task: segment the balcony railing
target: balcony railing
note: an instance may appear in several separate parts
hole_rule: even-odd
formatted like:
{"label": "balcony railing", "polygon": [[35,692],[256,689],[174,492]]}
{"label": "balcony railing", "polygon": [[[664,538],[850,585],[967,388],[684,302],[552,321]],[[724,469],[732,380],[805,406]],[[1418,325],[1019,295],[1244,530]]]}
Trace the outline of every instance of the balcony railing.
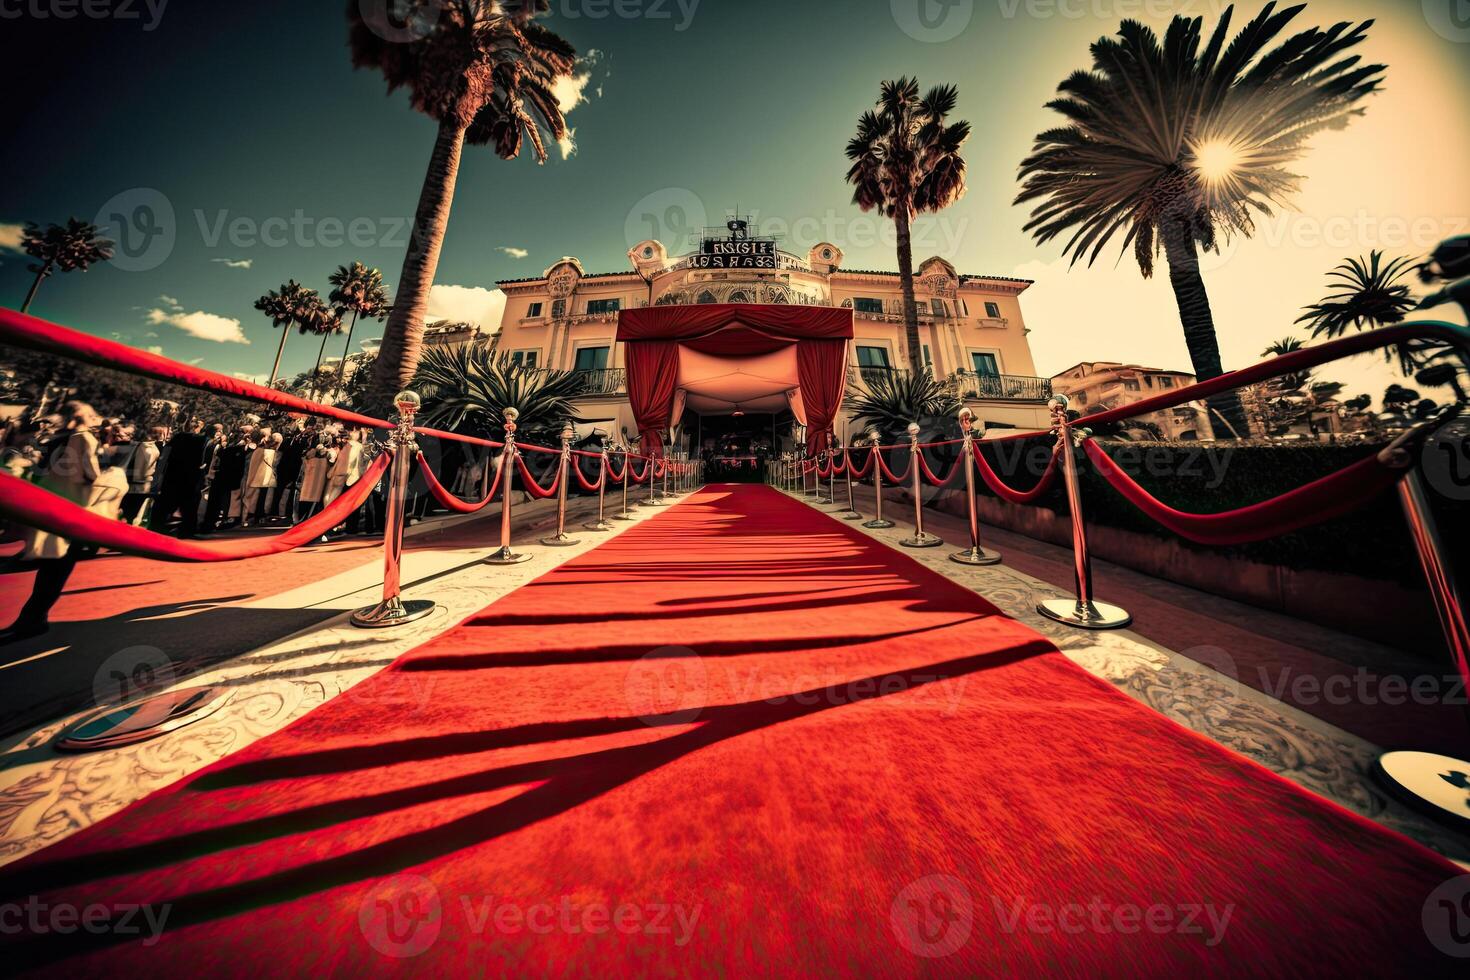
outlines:
{"label": "balcony railing", "polygon": [[[1051,378],[980,373],[972,371],[958,371],[941,380],[940,384],[958,398],[1028,401],[1045,401],[1052,396]],[[907,373],[904,369],[872,366],[850,366],[848,370],[848,385],[856,385],[878,376],[890,376],[899,372]]]}
{"label": "balcony railing", "polygon": [[1052,395],[1052,383],[1050,378],[983,373],[971,371],[958,371],[943,380],[942,384],[960,398],[973,398],[1032,401],[1047,401]]}
{"label": "balcony railing", "polygon": [[624,393],[626,389],[626,374],[623,368],[604,368],[602,369],[578,369],[573,371],[584,384],[583,395],[616,395]]}

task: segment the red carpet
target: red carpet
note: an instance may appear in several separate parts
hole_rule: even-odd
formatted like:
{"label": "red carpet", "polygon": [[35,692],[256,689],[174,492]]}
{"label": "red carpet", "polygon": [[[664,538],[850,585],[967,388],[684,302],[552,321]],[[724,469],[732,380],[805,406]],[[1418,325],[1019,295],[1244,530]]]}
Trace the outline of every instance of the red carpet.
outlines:
{"label": "red carpet", "polygon": [[1458,869],[1428,851],[1312,796],[1157,715],[1072,665],[1051,644],[958,586],[764,486],[712,487],[539,579],[295,724],[0,875],[0,902],[99,904],[118,921],[136,904],[168,919],[155,942],[143,912],[129,914],[130,932],[5,935],[4,962],[78,975],[376,974],[782,974],[1227,975],[1442,973],[1453,964],[1433,949],[1420,923],[1426,898]]}

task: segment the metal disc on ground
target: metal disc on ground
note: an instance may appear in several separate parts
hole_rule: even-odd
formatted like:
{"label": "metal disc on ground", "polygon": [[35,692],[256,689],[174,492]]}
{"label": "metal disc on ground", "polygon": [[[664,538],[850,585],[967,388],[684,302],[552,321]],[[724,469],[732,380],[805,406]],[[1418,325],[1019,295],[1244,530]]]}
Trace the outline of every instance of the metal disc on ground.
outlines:
{"label": "metal disc on ground", "polygon": [[84,752],[113,748],[146,740],[195,722],[215,712],[228,701],[232,689],[222,686],[202,686],[166,692],[116,707],[102,709],[88,714],[63,730],[54,744],[59,751]]}

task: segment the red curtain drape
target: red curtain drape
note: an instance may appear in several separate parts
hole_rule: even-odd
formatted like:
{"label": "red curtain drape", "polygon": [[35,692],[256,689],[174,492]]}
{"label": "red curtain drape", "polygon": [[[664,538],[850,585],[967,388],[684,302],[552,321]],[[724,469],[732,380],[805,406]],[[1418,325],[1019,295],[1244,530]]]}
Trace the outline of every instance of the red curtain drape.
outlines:
{"label": "red curtain drape", "polygon": [[846,381],[845,372],[846,342],[841,339],[802,339],[797,344],[798,380],[807,417],[807,447],[809,455],[826,448],[828,435],[840,407]]}
{"label": "red curtain drape", "polygon": [[644,452],[658,456],[663,454],[662,434],[669,427],[677,387],[678,361],[677,343],[672,340],[651,339],[625,342],[627,388],[632,411],[642,439]]}

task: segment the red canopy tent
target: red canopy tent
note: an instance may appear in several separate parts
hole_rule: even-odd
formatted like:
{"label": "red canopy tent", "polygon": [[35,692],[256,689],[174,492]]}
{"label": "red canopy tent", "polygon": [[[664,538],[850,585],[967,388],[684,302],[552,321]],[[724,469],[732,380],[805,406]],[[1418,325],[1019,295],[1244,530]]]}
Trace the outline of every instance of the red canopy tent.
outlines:
{"label": "red canopy tent", "polygon": [[625,344],[628,395],[646,449],[662,454],[662,434],[687,404],[697,409],[725,412],[735,407],[768,410],[788,406],[806,427],[809,452],[823,447],[845,390],[847,341],[853,337],[853,315],[850,309],[806,306],[736,304],[696,306],[659,306],[620,311],[616,338]]}

